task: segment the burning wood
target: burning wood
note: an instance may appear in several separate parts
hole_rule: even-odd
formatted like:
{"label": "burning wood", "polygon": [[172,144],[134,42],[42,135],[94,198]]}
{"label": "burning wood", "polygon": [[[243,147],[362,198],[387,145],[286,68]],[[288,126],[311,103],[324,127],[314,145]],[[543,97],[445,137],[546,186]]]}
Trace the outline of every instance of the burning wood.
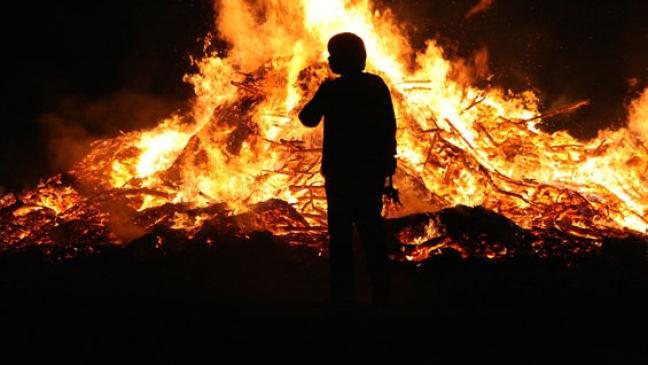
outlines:
{"label": "burning wood", "polygon": [[[262,45],[242,38],[257,34],[253,28],[230,32],[221,24],[221,35],[235,45],[227,56],[209,54],[196,63],[201,72],[186,77],[197,93],[190,113],[168,117],[151,130],[126,132],[114,138],[95,142],[90,153],[69,172],[69,178],[53,177],[29,192],[2,197],[0,208],[0,249],[14,249],[33,245],[58,245],[75,249],[125,243],[143,234],[161,230],[178,232],[189,240],[200,237],[207,242],[216,239],[204,233],[206,224],[212,233],[223,229],[242,236],[264,229],[290,242],[322,246],[326,239],[326,202],[320,168],[321,130],[303,129],[295,116],[301,105],[328,74],[320,50],[330,35],[347,29],[363,37],[369,53],[369,69],[382,74],[392,90],[398,119],[398,167],[396,182],[404,208],[387,207],[385,213],[402,227],[393,232],[405,246],[405,258],[418,261],[439,250],[452,247],[463,254],[493,258],[519,254],[561,256],[596,251],[603,240],[628,236],[645,237],[648,227],[648,151],[630,130],[602,131],[598,139],[583,143],[560,131],[550,135],[535,128],[542,119],[587,105],[583,102],[543,114],[537,111],[537,99],[531,92],[515,95],[494,88],[483,90],[462,85],[449,78],[453,65],[443,57],[443,51],[431,41],[412,65],[410,47],[391,19],[374,14],[365,1],[350,5],[340,1],[284,5],[289,11],[301,14],[303,25],[285,24],[276,17],[266,17],[281,38]],[[491,227],[505,227],[510,236],[499,237]],[[471,232],[473,222],[485,230]]]}

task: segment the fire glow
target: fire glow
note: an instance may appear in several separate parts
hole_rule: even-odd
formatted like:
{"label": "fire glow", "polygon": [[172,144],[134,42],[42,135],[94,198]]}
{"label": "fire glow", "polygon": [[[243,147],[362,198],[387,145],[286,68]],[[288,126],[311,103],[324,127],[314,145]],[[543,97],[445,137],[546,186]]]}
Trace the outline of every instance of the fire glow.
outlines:
{"label": "fire glow", "polygon": [[[267,230],[292,242],[323,242],[326,229],[326,205],[320,168],[321,127],[312,130],[301,126],[296,115],[321,82],[331,75],[326,62],[326,41],[337,32],[352,31],[364,39],[368,55],[368,71],[379,74],[391,87],[397,116],[398,166],[396,178],[404,208],[386,207],[387,217],[401,217],[422,213],[432,216],[419,230],[402,229],[397,236],[403,244],[415,247],[407,258],[418,260],[443,247],[462,248],[446,236],[442,226],[432,212],[461,205],[479,206],[506,217],[521,228],[537,234],[533,252],[546,253],[544,237],[555,232],[594,249],[603,238],[648,234],[648,90],[631,105],[629,128],[601,131],[597,138],[583,143],[564,132],[544,133],[536,125],[551,113],[540,114],[537,97],[531,90],[517,95],[495,87],[480,89],[466,83],[459,66],[444,58],[444,51],[431,39],[422,51],[414,51],[390,12],[374,9],[368,1],[289,1],[267,0],[252,6],[243,1],[219,1],[218,36],[232,44],[227,52],[207,54],[194,62],[200,71],[184,78],[195,90],[191,111],[164,119],[154,129],[128,132],[113,138],[94,142],[90,153],[64,176],[52,177],[27,193],[5,195],[0,201],[0,233],[4,250],[32,245],[63,245],[74,247],[125,243],[160,226],[181,232],[191,240],[207,222],[229,222],[242,234],[254,230]],[[493,247],[481,252],[490,259],[511,254],[506,248]],[[559,113],[584,106],[584,102],[554,112]]]}

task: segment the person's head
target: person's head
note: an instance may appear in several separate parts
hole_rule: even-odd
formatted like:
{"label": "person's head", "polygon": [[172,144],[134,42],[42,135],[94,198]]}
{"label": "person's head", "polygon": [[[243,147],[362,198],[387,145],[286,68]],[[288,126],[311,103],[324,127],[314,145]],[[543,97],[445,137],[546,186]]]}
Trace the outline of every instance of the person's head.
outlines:
{"label": "person's head", "polygon": [[362,72],[366,64],[366,52],[364,44],[361,38],[352,33],[341,33],[332,37],[328,42],[329,62],[330,68],[334,73],[343,75],[346,74]]}

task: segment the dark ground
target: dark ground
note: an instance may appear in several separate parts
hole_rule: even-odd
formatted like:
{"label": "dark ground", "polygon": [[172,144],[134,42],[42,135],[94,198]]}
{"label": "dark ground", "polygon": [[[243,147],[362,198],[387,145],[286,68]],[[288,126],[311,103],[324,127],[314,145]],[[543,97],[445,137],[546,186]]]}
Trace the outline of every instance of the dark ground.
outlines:
{"label": "dark ground", "polygon": [[645,341],[648,267],[643,259],[630,255],[591,258],[571,268],[559,261],[519,258],[496,263],[481,259],[462,259],[450,253],[432,258],[418,267],[393,261],[394,308],[380,313],[369,308],[364,277],[359,278],[358,308],[349,318],[333,314],[326,305],[326,260],[310,248],[288,246],[275,240],[268,234],[257,234],[248,241],[221,243],[212,247],[192,246],[170,252],[157,251],[147,237],[123,249],[107,249],[100,254],[52,264],[37,251],[0,255],[0,268],[2,359],[41,360],[58,363],[196,363],[205,359],[217,363],[266,363],[271,360],[286,363],[365,363],[370,359],[400,363],[434,363],[441,359],[459,363],[466,361],[495,362],[506,359],[522,363],[644,363],[648,357]]}

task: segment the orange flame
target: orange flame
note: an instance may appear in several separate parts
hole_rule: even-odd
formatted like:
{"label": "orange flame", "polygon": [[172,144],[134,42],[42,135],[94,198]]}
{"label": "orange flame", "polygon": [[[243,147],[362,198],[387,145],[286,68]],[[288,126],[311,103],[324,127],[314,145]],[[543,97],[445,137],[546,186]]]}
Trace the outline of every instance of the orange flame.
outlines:
{"label": "orange flame", "polygon": [[[314,189],[297,187],[320,186],[322,182],[315,165],[296,178],[287,168],[292,159],[299,158],[303,164],[318,164],[307,155],[295,156],[296,151],[281,145],[280,141],[300,141],[304,150],[320,148],[320,132],[302,128],[295,115],[321,79],[329,76],[324,66],[326,43],[331,36],[342,31],[353,31],[365,40],[368,53],[368,70],[383,75],[395,95],[399,122],[398,153],[400,171],[421,181],[427,191],[437,196],[442,203],[434,208],[457,205],[483,205],[507,216],[526,228],[555,226],[562,214],[546,214],[569,200],[587,205],[589,217],[568,213],[574,221],[563,226],[629,229],[644,233],[648,227],[646,212],[648,201],[644,175],[646,151],[637,145],[636,128],[601,132],[599,138],[583,143],[562,132],[546,135],[537,129],[538,117],[537,98],[531,91],[516,95],[494,88],[485,90],[461,85],[449,78],[454,65],[444,58],[442,49],[433,41],[428,41],[425,50],[417,54],[413,65],[408,62],[413,51],[390,14],[373,9],[367,1],[305,1],[300,2],[263,1],[256,10],[243,1],[219,2],[219,35],[233,44],[226,56],[211,54],[197,62],[201,72],[185,78],[194,86],[196,98],[191,116],[167,118],[157,128],[144,132],[132,132],[123,137],[137,152],[125,159],[113,158],[110,180],[113,188],[128,186],[157,188],[171,194],[169,198],[149,197],[138,209],[143,209],[169,202],[190,202],[199,206],[224,200],[236,211],[245,211],[249,205],[273,198],[279,198],[297,206]],[[431,159],[452,159],[450,151],[434,150],[439,140],[464,152],[472,161],[431,165]],[[174,163],[181,163],[178,184],[171,189],[162,182],[162,173]],[[239,108],[247,103],[247,115],[221,113],[229,108]],[[325,203],[320,200],[304,213],[314,213],[325,210]],[[200,152],[193,156],[181,155],[192,142]],[[429,209],[429,206],[412,206],[400,214]],[[240,128],[244,123],[252,131],[246,137]],[[91,154],[85,161],[96,161]]]}

